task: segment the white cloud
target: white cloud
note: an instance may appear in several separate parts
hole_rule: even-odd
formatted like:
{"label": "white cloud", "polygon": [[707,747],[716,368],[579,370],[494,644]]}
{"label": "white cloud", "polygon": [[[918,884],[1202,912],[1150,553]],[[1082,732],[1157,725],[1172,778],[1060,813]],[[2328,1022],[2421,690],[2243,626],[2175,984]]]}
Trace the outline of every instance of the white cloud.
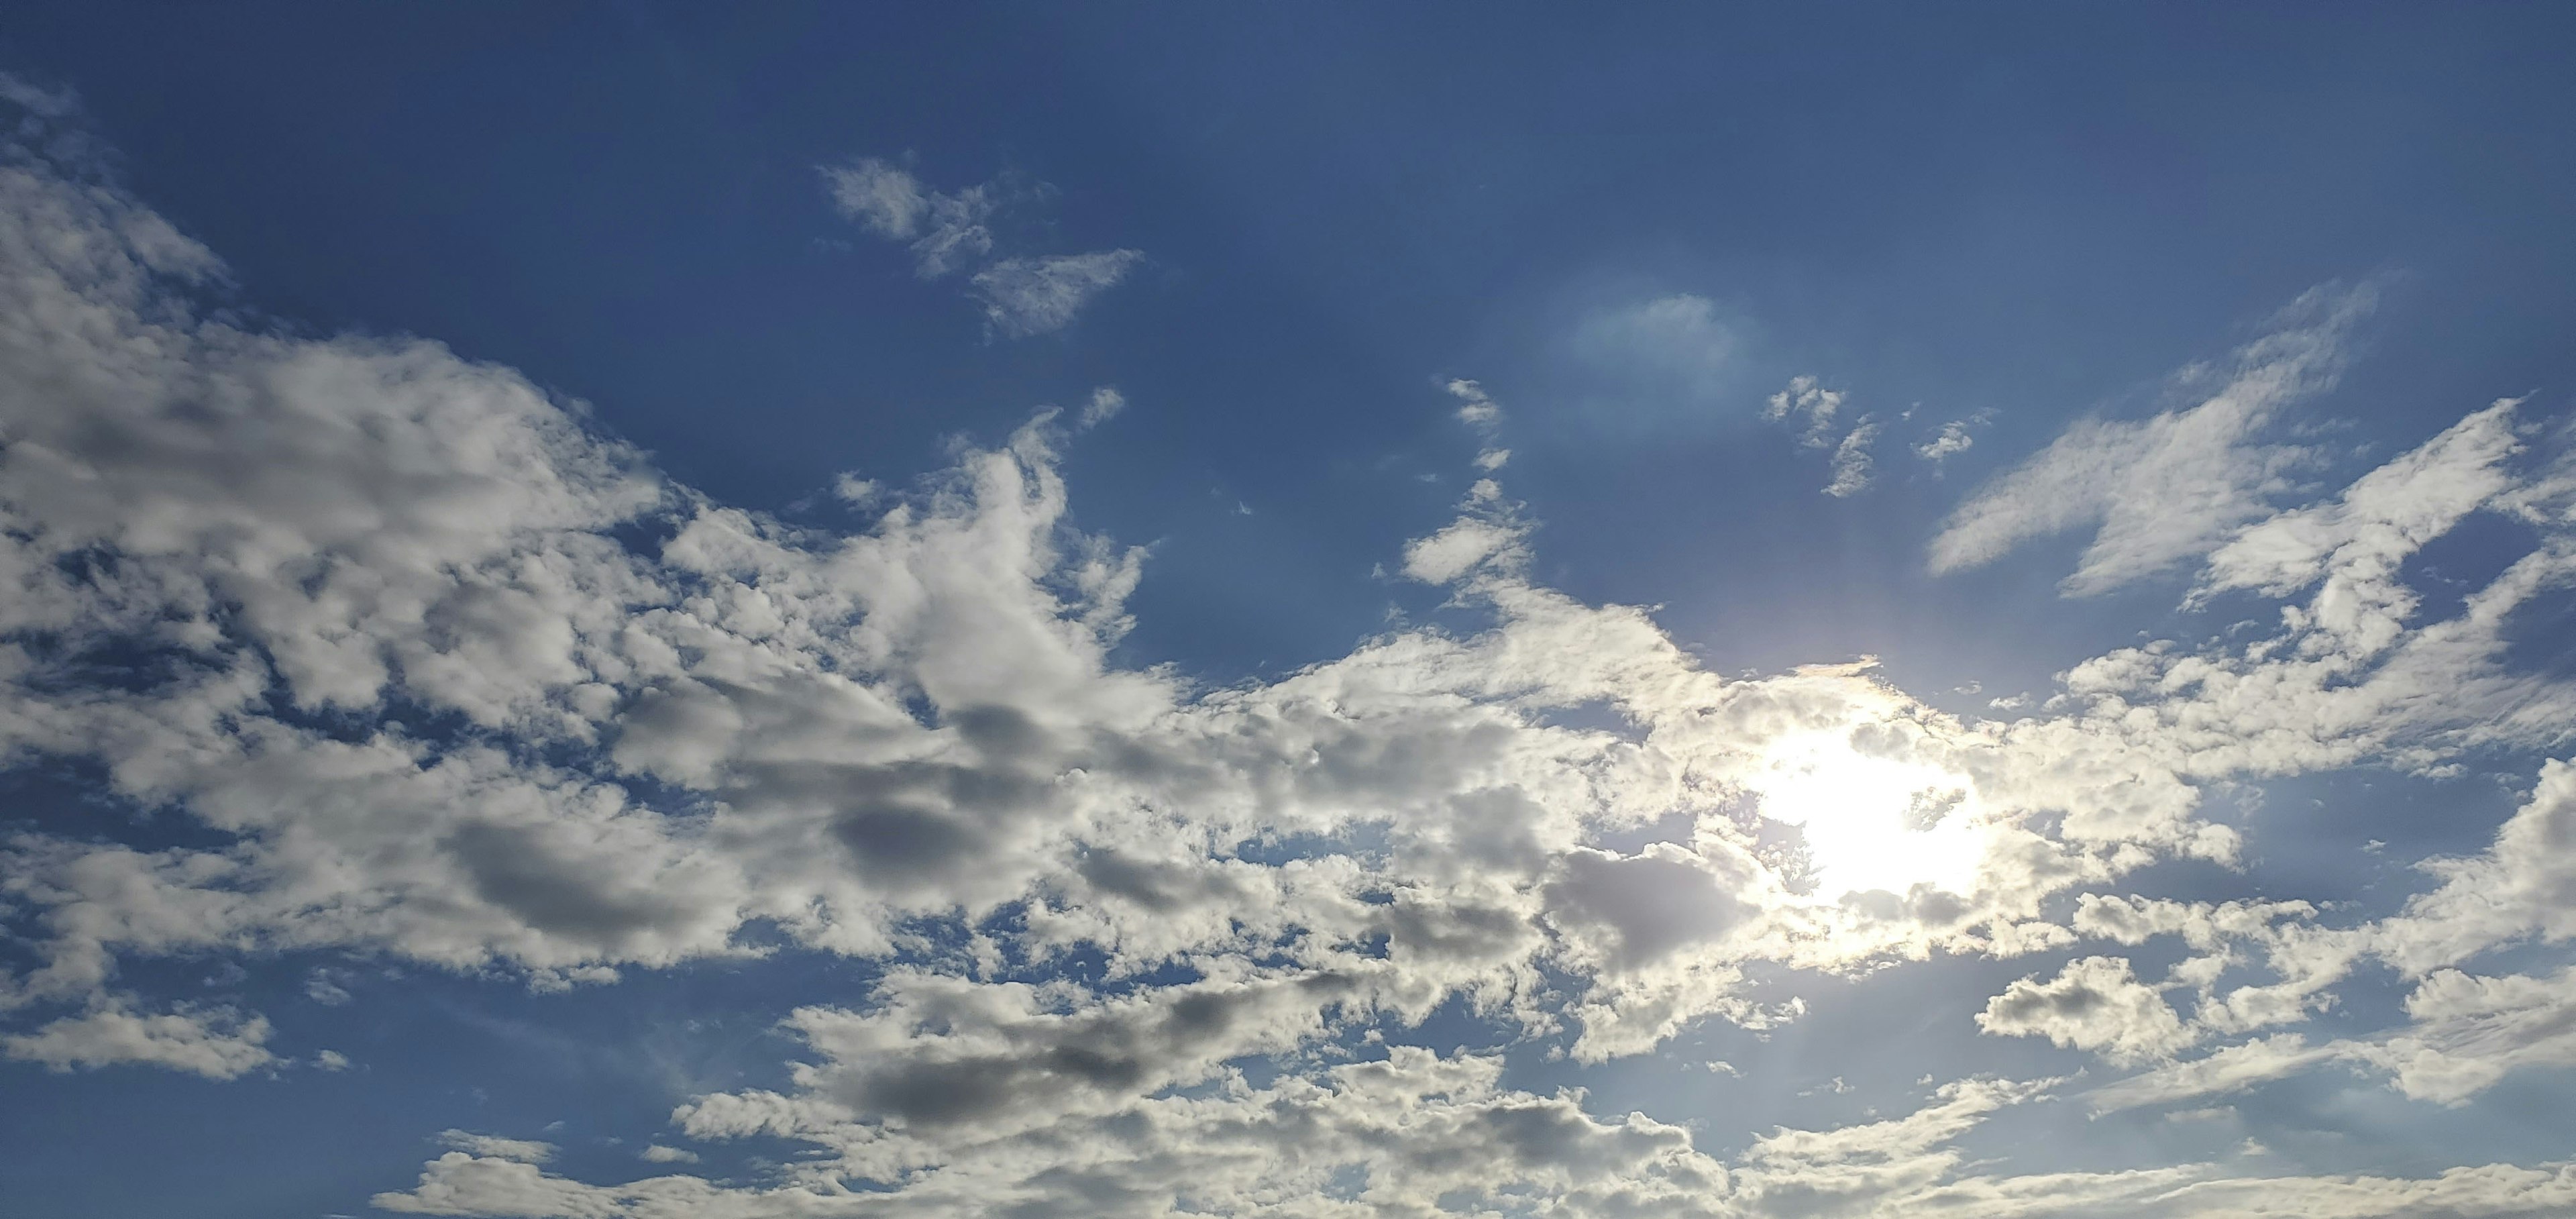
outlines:
{"label": "white cloud", "polygon": [[216,1079],[230,1079],[273,1063],[276,1058],[263,1046],[270,1034],[269,1022],[258,1016],[245,1017],[229,1009],[182,1010],[152,1015],[135,1014],[115,1005],[50,1022],[34,1033],[0,1038],[10,1058],[40,1063],[57,1071],[132,1063],[159,1066]]}
{"label": "white cloud", "polygon": [[638,1156],[646,1162],[661,1164],[678,1163],[697,1163],[700,1158],[695,1152],[658,1143],[648,1145]]}
{"label": "white cloud", "polygon": [[1486,473],[1497,471],[1509,462],[1511,451],[1491,443],[1498,433],[1502,413],[1499,405],[1489,397],[1478,382],[1466,379],[1451,379],[1443,388],[1461,402],[1456,413],[1458,419],[1476,432],[1486,443],[1474,459],[1475,468]]}
{"label": "white cloud", "polygon": [[2374,289],[2317,288],[2274,321],[2276,329],[2239,349],[2224,374],[2197,365],[2176,376],[2178,390],[2216,379],[2222,382],[2202,403],[2140,421],[2089,420],[2070,427],[2042,452],[1988,484],[1952,513],[1930,547],[1930,569],[1938,575],[1995,561],[2025,541],[2090,526],[2095,535],[2062,587],[2069,596],[2093,595],[2160,573],[2216,549],[2236,527],[2268,514],[2268,502],[2291,489],[2288,472],[2305,457],[2301,450],[2257,440],[2284,407],[2333,386],[2343,368],[2346,333],[2376,303]]}
{"label": "white cloud", "polygon": [[1847,497],[1867,488],[1874,474],[1874,458],[1869,450],[1880,430],[1880,425],[1866,417],[1836,445],[1830,464],[1830,479],[1823,490],[1824,494],[1838,498]]}
{"label": "white cloud", "polygon": [[838,210],[880,237],[909,242],[918,272],[925,279],[938,279],[984,258],[993,251],[993,236],[986,224],[996,211],[996,188],[988,183],[948,195],[927,187],[909,172],[877,158],[860,158],[845,165],[818,167]]}
{"label": "white cloud", "polygon": [[[2457,1168],[2433,1177],[2228,1177],[2207,1164],[2008,1175],[1995,1160],[1971,1161],[1955,1144],[2000,1109],[2050,1103],[2046,1085],[1975,1079],[1941,1086],[1923,1107],[1897,1118],[1819,1130],[1775,1129],[1726,1162],[1695,1148],[1690,1131],[1637,1114],[1609,1120],[1585,1113],[1575,1092],[1545,1097],[1498,1087],[1499,1061],[1395,1047],[1387,1058],[1195,1099],[1164,1097],[1137,1105],[1114,1126],[1082,1122],[997,1141],[940,1166],[906,1174],[899,1192],[850,1191],[831,1174],[852,1169],[848,1159],[771,1185],[743,1186],[672,1175],[607,1187],[579,1184],[516,1161],[452,1153],[428,1164],[415,1190],[377,1195],[374,1205],[394,1212],[489,1216],[645,1217],[678,1213],[740,1219],[847,1213],[965,1218],[1004,1206],[1027,1213],[1155,1213],[1177,1207],[1205,1214],[1437,1213],[1517,1207],[1573,1219],[1779,1219],[1820,1214],[1889,1215],[1950,1211],[1988,1216],[2096,1215],[2132,1219],[2216,1219],[2273,1214],[2352,1219],[2439,1214],[2542,1217],[2576,1204],[2576,1171],[2495,1164]],[[872,1143],[832,1142],[865,1156]],[[835,1141],[827,1131],[792,1136]]]}
{"label": "white cloud", "polygon": [[1990,1000],[1976,1022],[1986,1033],[2011,1036],[2044,1036],[2057,1045],[2093,1051],[2116,1063],[2164,1057],[2192,1043],[2192,1033],[2156,990],[2136,980],[2126,959],[2097,956],[2071,961],[2055,978],[2043,983],[2033,975],[2021,979]]}
{"label": "white cloud", "polygon": [[1010,337],[1025,337],[1061,329],[1095,296],[1116,284],[1142,259],[1141,251],[1123,249],[1071,255],[1008,259],[985,266],[969,278],[974,296],[983,304],[988,322],[999,332]]}
{"label": "white cloud", "polygon": [[968,295],[981,305],[991,330],[1017,339],[1064,328],[1091,299],[1120,281],[1143,257],[1139,250],[1119,249],[1068,255],[995,257],[998,243],[992,225],[1007,202],[1026,203],[1049,195],[1049,188],[1019,189],[1005,179],[946,194],[924,184],[909,171],[878,158],[858,158],[844,164],[817,167],[838,211],[877,236],[908,243],[921,279],[938,279],[970,269]]}
{"label": "white cloud", "polygon": [[552,1159],[557,1151],[556,1145],[542,1141],[513,1139],[450,1128],[441,1133],[439,1139],[444,1145],[472,1156],[532,1164],[542,1164]]}
{"label": "white cloud", "polygon": [[1448,381],[1443,388],[1460,402],[1456,414],[1461,421],[1481,431],[1490,429],[1498,423],[1501,415],[1499,405],[1490,398],[1479,383],[1473,380],[1459,378]]}
{"label": "white cloud", "polygon": [[1763,412],[1765,420],[1790,423],[1799,431],[1801,443],[1812,448],[1822,448],[1830,443],[1836,415],[1845,399],[1845,392],[1823,388],[1814,376],[1797,376],[1784,389],[1770,396]]}
{"label": "white cloud", "polygon": [[316,969],[307,979],[304,990],[307,997],[326,1006],[337,1006],[350,1002],[353,996],[326,971]]}
{"label": "white cloud", "polygon": [[1971,448],[1975,442],[1969,427],[1983,419],[1972,418],[1968,420],[1954,420],[1943,423],[1931,438],[1912,447],[1919,458],[1937,464]]}
{"label": "white cloud", "polygon": [[1125,397],[1114,387],[1102,386],[1094,389],[1079,414],[1078,426],[1085,429],[1095,427],[1113,418],[1124,410],[1127,404]]}

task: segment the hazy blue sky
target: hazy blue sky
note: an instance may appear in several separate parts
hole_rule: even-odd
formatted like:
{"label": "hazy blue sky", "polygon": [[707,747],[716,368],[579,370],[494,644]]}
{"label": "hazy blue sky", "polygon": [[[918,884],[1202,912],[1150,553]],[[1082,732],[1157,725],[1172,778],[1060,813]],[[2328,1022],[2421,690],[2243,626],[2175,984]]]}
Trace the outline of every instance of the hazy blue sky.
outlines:
{"label": "hazy blue sky", "polygon": [[1609,14],[1484,6],[211,6],[21,5],[0,27],[0,1214],[631,1216],[2545,1216],[2576,1205],[2576,465],[2576,19],[2548,6],[1647,6]]}

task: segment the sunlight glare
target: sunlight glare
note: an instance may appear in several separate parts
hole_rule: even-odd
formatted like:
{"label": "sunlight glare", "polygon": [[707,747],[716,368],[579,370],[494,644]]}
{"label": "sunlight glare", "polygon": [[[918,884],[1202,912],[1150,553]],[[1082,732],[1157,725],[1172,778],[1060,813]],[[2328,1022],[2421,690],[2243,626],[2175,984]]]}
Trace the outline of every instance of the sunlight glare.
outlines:
{"label": "sunlight glare", "polygon": [[1962,777],[1928,765],[1872,756],[1853,749],[1844,733],[1817,733],[1783,740],[1769,750],[1769,766],[1748,784],[1758,795],[1763,816],[1801,829],[1820,883],[1818,895],[1830,900],[1850,891],[1883,890],[1901,895],[1920,882],[1963,894],[1971,888],[1984,844],[1972,783]]}

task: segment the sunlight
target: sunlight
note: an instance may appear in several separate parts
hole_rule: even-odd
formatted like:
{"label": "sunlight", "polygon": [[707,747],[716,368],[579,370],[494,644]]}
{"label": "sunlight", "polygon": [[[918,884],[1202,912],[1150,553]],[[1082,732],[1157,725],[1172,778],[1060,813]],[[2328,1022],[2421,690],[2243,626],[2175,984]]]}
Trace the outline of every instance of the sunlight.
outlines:
{"label": "sunlight", "polygon": [[1816,733],[1783,739],[1769,751],[1770,766],[1750,783],[1767,818],[1801,828],[1820,882],[1819,896],[1831,899],[1850,891],[1879,889],[1899,894],[1922,882],[1963,894],[1971,887],[1985,838],[1977,823],[1973,786],[1963,777],[1926,765],[1872,756],[1853,749],[1844,733]]}

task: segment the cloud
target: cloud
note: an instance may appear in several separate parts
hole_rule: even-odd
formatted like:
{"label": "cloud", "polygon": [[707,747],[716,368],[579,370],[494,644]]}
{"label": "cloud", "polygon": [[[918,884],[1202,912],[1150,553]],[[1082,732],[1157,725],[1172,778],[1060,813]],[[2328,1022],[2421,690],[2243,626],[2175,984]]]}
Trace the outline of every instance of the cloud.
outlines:
{"label": "cloud", "polygon": [[1943,423],[1931,438],[1911,447],[1919,458],[1937,465],[1949,458],[1970,449],[1974,443],[1971,427],[1985,422],[1986,414],[1980,411],[1979,415],[1963,420],[1954,420]]}
{"label": "cloud", "polygon": [[427,1165],[415,1190],[376,1196],[382,1210],[449,1215],[635,1217],[680,1213],[732,1217],[900,1213],[941,1219],[991,1213],[997,1204],[1019,1213],[1152,1213],[1182,1202],[1204,1214],[1268,1213],[1294,1197],[1316,1212],[1426,1213],[1516,1205],[1563,1216],[1754,1219],[1823,1214],[1911,1214],[1943,1209],[1986,1215],[2086,1214],[2139,1219],[2215,1219],[2252,1214],[2298,1214],[2344,1219],[2440,1214],[2543,1217],[2576,1202],[2576,1171],[2489,1163],[2426,1177],[2226,1176],[2205,1163],[2132,1170],[2012,1174],[1963,1155],[1957,1144],[1999,1110],[2049,1103],[2048,1085],[1979,1079],[1942,1085],[1923,1106],[1896,1118],[1822,1129],[1774,1129],[1728,1161],[1695,1148],[1690,1131],[1637,1114],[1609,1120],[1582,1112],[1577,1094],[1542,1096],[1498,1086],[1499,1061],[1395,1046],[1383,1060],[1331,1067],[1312,1079],[1143,1103],[1115,1128],[1092,1122],[999,1141],[963,1159],[908,1175],[898,1195],[850,1190],[824,1175],[760,1186],[667,1175],[610,1187],[580,1184],[517,1161],[452,1153]]}
{"label": "cloud", "polygon": [[1871,416],[1865,415],[1837,441],[1834,437],[1836,418],[1848,395],[1842,391],[1823,388],[1817,377],[1800,375],[1768,399],[1761,416],[1768,421],[1787,424],[1797,431],[1802,447],[1830,450],[1829,477],[1822,493],[1843,499],[1867,488],[1873,478],[1875,462],[1871,449],[1883,427]]}
{"label": "cloud", "polygon": [[1874,470],[1874,460],[1869,450],[1880,430],[1880,425],[1866,417],[1837,444],[1832,456],[1829,481],[1823,490],[1824,494],[1840,498],[1847,497],[1864,489],[1870,484]]}
{"label": "cloud", "polygon": [[511,1139],[450,1128],[440,1134],[439,1139],[446,1146],[476,1157],[497,1159],[529,1164],[542,1164],[552,1159],[557,1151],[555,1145],[541,1141]]}
{"label": "cloud", "polygon": [[2376,290],[2369,284],[2315,289],[2274,320],[2272,331],[2238,349],[2223,372],[2198,365],[2175,376],[2178,393],[2214,380],[2218,387],[2197,405],[2136,421],[2086,420],[2070,427],[2042,452],[1984,486],[1951,514],[1930,546],[1930,570],[1939,575],[1991,563],[2025,541],[2088,526],[2095,534],[2062,589],[2069,596],[2089,596],[2158,574],[2214,550],[2238,527],[2269,513],[2268,502],[2292,489],[2288,473],[2307,457],[2301,449],[2257,440],[2284,407],[2333,387],[2344,366],[2347,333],[2376,303]]}
{"label": "cloud", "polygon": [[2197,1060],[2167,1064],[2094,1090],[2090,1097],[2095,1112],[2105,1113],[2239,1092],[2260,1083],[2289,1076],[2337,1056],[2333,1050],[2313,1048],[2298,1034],[2282,1033],[2217,1050]]}
{"label": "cloud", "polygon": [[2156,990],[2136,980],[2126,959],[2097,956],[2071,961],[2056,978],[2042,984],[2034,975],[2021,979],[1990,1000],[1976,1022],[1986,1033],[2009,1036],[2044,1036],[2056,1045],[2098,1052],[2110,1061],[2124,1063],[2167,1056],[2191,1043],[2193,1035]]}
{"label": "cloud", "polygon": [[968,295],[982,306],[990,330],[1015,339],[1063,329],[1093,297],[1118,283],[1143,257],[1139,250],[1119,249],[1069,255],[995,257],[998,242],[992,227],[1007,205],[1042,200],[1051,192],[1044,184],[1025,189],[1004,178],[947,194],[928,186],[908,170],[876,157],[817,167],[837,210],[878,237],[907,243],[921,279],[934,280],[968,270]]}
{"label": "cloud", "polygon": [[1571,337],[1572,354],[1632,391],[1705,403],[1725,386],[1739,341],[1732,327],[1719,318],[1715,304],[1706,297],[1684,293],[1595,310],[1577,324]]}
{"label": "cloud", "polygon": [[1494,441],[1499,432],[1502,412],[1499,404],[1489,397],[1477,381],[1453,378],[1445,384],[1445,390],[1460,402],[1456,417],[1475,431],[1484,445],[1473,461],[1477,469],[1486,473],[1497,471],[1509,462],[1511,451],[1496,445]]}
{"label": "cloud", "polygon": [[989,183],[948,195],[926,187],[910,173],[877,158],[862,158],[845,165],[819,167],[837,209],[880,237],[909,242],[921,278],[937,279],[983,259],[993,250],[994,238],[986,223],[997,210],[996,188]]}
{"label": "cloud", "polygon": [[1083,429],[1095,427],[1123,412],[1127,405],[1125,397],[1114,387],[1102,386],[1094,389],[1079,414],[1078,426]]}
{"label": "cloud", "polygon": [[982,303],[988,322],[1003,335],[1016,338],[1051,332],[1069,325],[1081,308],[1099,293],[1118,283],[1144,257],[1138,250],[1124,249],[1073,255],[1007,259],[984,266],[970,277],[972,294]]}
{"label": "cloud", "polygon": [[646,1162],[661,1164],[676,1163],[697,1163],[700,1157],[694,1152],[657,1143],[648,1145],[638,1156]]}
{"label": "cloud", "polygon": [[264,1017],[242,1015],[228,1008],[177,1011],[145,1016],[112,1006],[52,1022],[33,1033],[0,1038],[10,1058],[40,1063],[56,1071],[131,1063],[159,1066],[216,1079],[232,1079],[276,1061],[264,1045],[272,1030]]}
{"label": "cloud", "polygon": [[[2201,806],[2225,784],[2367,764],[2432,773],[2465,757],[2563,748],[2576,696],[2505,646],[2512,614],[2576,583],[2576,544],[2494,413],[2313,502],[2213,525],[2202,582],[2277,600],[2275,624],[2208,641],[2152,640],[2070,664],[2055,698],[2007,723],[1943,712],[1860,663],[1721,677],[1636,606],[1588,604],[1535,580],[1536,526],[1490,477],[1402,553],[1404,573],[1446,598],[1440,626],[1403,624],[1293,672],[1215,687],[1117,659],[1143,554],[1073,530],[1052,412],[905,488],[867,487],[864,527],[811,529],[710,501],[517,375],[425,342],[274,332],[193,304],[222,266],[135,201],[22,159],[0,169],[0,738],[6,758],[99,774],[101,803],[184,819],[192,833],[138,847],[105,821],[0,842],[0,917],[25,952],[0,979],[10,1053],[58,1068],[145,1061],[220,1077],[267,1066],[274,1034],[257,1014],[147,1002],[149,959],[310,959],[343,953],[554,988],[616,985],[637,971],[795,951],[864,962],[874,989],[796,1008],[777,1084],[690,1096],[673,1123],[692,1139],[787,1138],[810,1150],[737,1183],[676,1174],[595,1186],[547,1171],[544,1144],[465,1134],[380,1207],[412,1213],[512,1215],[895,1213],[1249,1212],[1287,1198],[1402,1214],[1457,1206],[1620,1216],[1845,1212],[2184,1214],[2565,1208],[2576,1186],[2559,1168],[2464,1167],[2436,1177],[2226,1179],[2204,1165],[2005,1176],[1956,1145],[1993,1112],[2049,1102],[2049,1084],[1952,1080],[1900,1117],[1770,1134],[1721,1159],[1678,1125],[1505,1085],[1501,1055],[1432,1053],[1424,1022],[1460,1010],[1579,1064],[1656,1051],[1711,1020],[1759,1032],[1801,1018],[1812,981],[2175,936],[2195,952],[2155,986],[2107,952],[2021,979],[1986,1004],[1985,1028],[2149,1065],[2113,1099],[2248,1085],[2309,1051],[2290,1031],[2178,1064],[2191,1038],[2302,1022],[2362,960],[2393,960],[2419,987],[2405,1024],[2328,1049],[2429,1097],[2466,1096],[2496,1069],[2558,1061],[2563,972],[2469,974],[2465,954],[2558,936],[2571,901],[2556,872],[2569,770],[2552,764],[2490,852],[2435,866],[2436,889],[2387,920],[2332,926],[2298,903],[2188,903],[2123,891],[2174,859],[2233,860],[2238,833]],[[2534,541],[2450,617],[2337,608],[2457,521],[2465,502],[2525,513]],[[2241,355],[2227,395],[2284,400],[2332,363],[2315,333]],[[857,193],[856,219],[922,238],[937,219],[881,175]],[[1449,388],[1481,445],[1503,414],[1479,386]],[[1701,301],[1619,333],[1714,327]]]}
{"label": "cloud", "polygon": [[1814,376],[1800,376],[1792,379],[1787,388],[1770,396],[1762,414],[1766,420],[1790,423],[1799,430],[1801,443],[1814,449],[1829,445],[1835,417],[1845,398],[1843,391],[1824,389]]}

